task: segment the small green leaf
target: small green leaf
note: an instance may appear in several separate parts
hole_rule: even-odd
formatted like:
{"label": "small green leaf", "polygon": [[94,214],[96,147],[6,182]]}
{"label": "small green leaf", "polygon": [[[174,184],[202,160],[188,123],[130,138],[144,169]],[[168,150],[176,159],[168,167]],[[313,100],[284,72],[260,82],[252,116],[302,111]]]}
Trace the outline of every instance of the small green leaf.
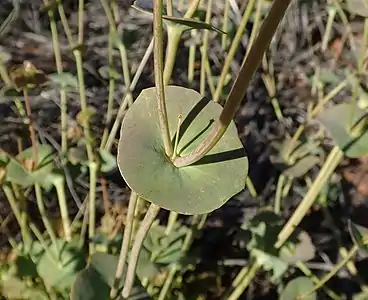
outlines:
{"label": "small green leaf", "polygon": [[[38,165],[37,169],[31,171],[25,167],[25,162],[29,161],[32,162],[33,160],[33,149],[29,148],[18,154],[15,158],[11,158],[9,162],[6,167],[6,179],[11,182],[18,184],[24,187],[32,186],[34,183],[38,183],[42,185],[45,177],[52,172],[54,166],[53,161],[52,152],[52,148],[47,145],[37,145],[38,155]],[[24,162],[23,164],[20,162]]]}
{"label": "small green leaf", "polygon": [[53,243],[46,251],[44,251],[37,264],[37,270],[39,275],[43,280],[47,286],[56,288],[59,290],[63,290],[69,288],[74,281],[79,271],[85,267],[85,255],[83,251],[72,245],[72,244],[62,240],[57,240],[57,244],[58,250]]}
{"label": "small green leaf", "polygon": [[155,263],[162,264],[169,264],[178,261],[181,257],[181,250],[188,228],[185,226],[178,226],[172,230],[170,234],[168,235],[165,234],[166,227],[159,225],[151,227],[148,235],[145,240],[144,244],[145,248],[151,252]]}
{"label": "small green leaf", "polygon": [[0,285],[0,295],[8,299],[32,299],[45,300],[50,298],[40,289],[34,288],[28,286],[26,281],[22,280],[17,277],[9,276],[4,277],[6,278],[1,278]]}
{"label": "small green leaf", "polygon": [[65,88],[68,87],[70,87],[76,89],[78,88],[78,81],[76,77],[73,74],[64,72],[66,73],[57,74],[53,74],[49,75],[50,80],[55,84]]}
{"label": "small green leaf", "polygon": [[281,258],[290,264],[294,264],[298,262],[305,262],[310,260],[314,258],[315,254],[315,248],[310,237],[307,232],[301,231],[298,237],[299,241],[297,244],[290,243],[281,249]]}
{"label": "small green leaf", "polygon": [[368,3],[365,1],[367,0],[346,0],[347,8],[348,11],[353,14],[359,15],[359,16],[367,18],[368,16]]}
{"label": "small green leaf", "polygon": [[[70,297],[71,300],[108,300],[110,291],[115,279],[115,273],[118,262],[118,257],[116,256],[100,252],[97,252],[92,255],[90,264],[83,270],[79,273],[72,287]],[[136,283],[132,291],[131,295],[128,299],[136,300],[145,299],[149,299],[149,295],[144,290],[140,283]],[[125,275],[123,274],[118,286],[121,289],[124,282]]]}
{"label": "small green leaf", "polygon": [[[351,104],[347,103],[343,103],[324,110],[317,118],[329,133],[336,144],[341,150],[345,152],[346,156],[355,158],[360,157],[368,153],[368,132],[367,128],[363,128],[361,134],[356,136],[351,134],[348,128],[352,110]],[[366,117],[367,111],[363,110],[358,107],[355,107],[353,124]]]}
{"label": "small green leaf", "polygon": [[319,162],[319,158],[315,156],[311,155],[307,156],[306,156],[299,160],[292,166],[288,168],[283,172],[285,176],[287,176],[293,178],[298,178],[303,176],[310,170]]}
{"label": "small green leaf", "polygon": [[36,265],[33,260],[29,258],[31,257],[20,255],[16,257],[15,264],[17,275],[17,276],[21,278],[24,277],[35,277],[38,275]]}
{"label": "small green leaf", "polygon": [[107,66],[102,66],[104,67],[99,68],[98,73],[99,71],[100,76],[105,79],[113,79],[117,80],[121,78],[121,76],[116,70],[112,68]]}
{"label": "small green leaf", "polygon": [[144,247],[142,247],[139,254],[139,258],[137,264],[136,274],[139,279],[142,280],[145,278],[151,279],[153,278],[158,274],[159,270],[156,264],[152,261],[151,257],[151,253]]}
{"label": "small green leaf", "polygon": [[101,160],[100,162],[101,164],[100,171],[104,173],[106,173],[110,172],[116,168],[117,168],[116,156],[113,155],[109,152],[102,149],[100,149],[99,152]]}
{"label": "small green leaf", "polygon": [[264,270],[269,271],[271,271],[272,274],[270,279],[272,282],[276,282],[279,278],[281,278],[283,274],[287,271],[288,267],[288,263],[282,260],[278,257],[265,252],[258,249],[252,249],[251,252],[251,256],[255,258],[257,264],[262,266]]}
{"label": "small green leaf", "polygon": [[350,220],[348,220],[348,229],[350,234],[353,241],[359,248],[360,249],[368,253],[368,228],[358,225],[354,223]]}
{"label": "small green leaf", "polygon": [[91,118],[96,115],[96,110],[93,106],[89,106],[83,111],[81,111],[77,114],[76,119],[79,125],[84,126],[85,123],[90,121]]}
{"label": "small green leaf", "polygon": [[282,292],[279,299],[282,300],[302,299],[305,300],[316,300],[317,296],[315,292],[312,293],[305,297],[301,298],[299,298],[306,294],[313,289],[314,285],[312,281],[307,277],[299,277],[295,279],[294,279],[289,282],[288,283],[285,288]]}
{"label": "small green leaf", "polygon": [[[138,98],[128,111],[123,121],[118,148],[118,165],[121,173],[129,187],[144,199],[164,208],[183,214],[201,214],[210,212],[218,208],[244,188],[244,183],[248,170],[248,161],[243,146],[240,141],[235,124],[231,123],[223,137],[207,155],[195,164],[181,168],[175,167],[165,154],[159,126],[155,88],[150,88],[142,91]],[[179,114],[184,118],[179,132],[178,155],[182,156],[191,153],[208,134],[214,125],[214,121],[219,118],[222,108],[219,104],[204,98],[200,94],[193,90],[175,86],[167,86],[165,89],[168,120],[172,141],[175,141],[175,137]]]}
{"label": "small green leaf", "polygon": [[[163,11],[163,15],[162,17],[164,22],[169,26],[178,26],[184,31],[195,29],[202,29],[211,30],[220,33],[224,34],[226,33],[211,25],[199,20],[186,18],[183,17],[183,14],[175,9],[173,9],[173,16],[168,16],[165,10]],[[143,0],[136,0],[132,6],[134,8],[142,12],[152,15],[153,13],[153,7],[151,1]]]}

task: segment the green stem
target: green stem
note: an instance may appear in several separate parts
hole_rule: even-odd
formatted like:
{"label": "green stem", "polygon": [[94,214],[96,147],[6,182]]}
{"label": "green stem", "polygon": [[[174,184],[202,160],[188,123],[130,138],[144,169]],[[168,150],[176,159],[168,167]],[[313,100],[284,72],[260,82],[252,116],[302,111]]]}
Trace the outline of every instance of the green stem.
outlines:
{"label": "green stem", "polygon": [[328,8],[328,17],[325,29],[324,35],[322,40],[321,51],[324,52],[326,51],[331,34],[331,32],[333,24],[336,14],[336,7],[332,7]]}
{"label": "green stem", "polygon": [[[224,13],[222,21],[222,26],[221,30],[226,33],[228,29],[229,15],[230,1],[225,1]],[[228,38],[226,34],[223,34],[221,38],[221,40],[222,50],[225,51],[227,47],[227,38]]]}
{"label": "green stem", "polygon": [[125,96],[119,108],[113,125],[104,148],[106,151],[110,151],[115,139],[117,132],[121,125],[121,121],[124,115],[126,109],[128,105],[132,100],[132,96],[131,92],[136,86],[139,80],[139,79],[143,72],[143,70],[149,59],[153,49],[153,39],[152,39],[142,59],[134,76],[131,84],[128,89],[128,91]]}
{"label": "green stem", "polygon": [[33,121],[31,114],[31,108],[30,101],[27,88],[24,88],[23,91],[24,98],[25,100],[25,104],[27,116],[29,120],[29,128],[31,141],[32,145],[33,155],[33,164],[32,169],[33,169],[37,168],[38,164],[38,156],[37,139]]}
{"label": "green stem", "polygon": [[[188,68],[188,82],[191,86],[193,84],[194,76],[195,63],[196,45],[194,42],[193,44],[191,44],[189,49]],[[198,33],[196,29],[194,29],[190,32],[192,40],[193,39],[196,39],[195,38]]]}
{"label": "green stem", "polygon": [[300,298],[303,298],[318,290],[318,289],[322,287],[335,275],[340,271],[340,269],[344,267],[352,258],[358,251],[359,249],[355,244],[351,249],[346,257],[332,269],[331,269],[329,273],[324,276],[319,282],[318,284],[314,286],[312,290],[311,290]]}
{"label": "green stem", "polygon": [[277,214],[279,214],[281,210],[282,193],[284,184],[286,177],[282,174],[281,174],[278,179],[277,187],[276,190],[275,201],[274,212]]}
{"label": "green stem", "polygon": [[46,230],[51,240],[55,247],[55,249],[58,249],[56,234],[55,234],[50,222],[47,216],[45,207],[43,201],[42,193],[40,185],[36,183],[34,186],[35,188],[36,200],[39,211]]}
{"label": "green stem", "polygon": [[191,18],[196,11],[198,7],[201,0],[192,0],[190,5],[187,11],[184,16],[184,18]]}
{"label": "green stem", "polygon": [[185,156],[176,158],[173,162],[176,167],[180,167],[187,166],[198,161],[208,153],[218,142],[226,131],[227,128],[234,117],[238,107],[242,100],[249,84],[262,59],[263,55],[267,48],[278,26],[286,11],[291,0],[275,0],[273,5],[267,17],[263,23],[257,38],[252,47],[247,58],[244,62],[231,90],[226,103],[219,118],[215,123],[211,131],[205,140],[191,153]]}
{"label": "green stem", "polygon": [[128,268],[123,290],[122,291],[122,298],[128,298],[132,289],[134,283],[135,275],[136,268],[141,247],[146,236],[148,232],[160,209],[160,207],[152,203],[151,203],[149,208],[144,218],[141,223],[140,227],[136,235],[132,248],[129,260]]}
{"label": "green stem", "polygon": [[234,289],[236,287],[242,282],[243,278],[247,275],[249,268],[248,266],[244,266],[237,275],[233,281],[231,285]]}
{"label": "green stem", "polygon": [[247,47],[246,55],[245,58],[249,53],[249,52],[258,33],[259,28],[262,18],[262,14],[263,0],[260,0],[257,2],[256,9],[254,16],[254,21],[251,34],[249,40]]}
{"label": "green stem", "polygon": [[165,232],[165,235],[168,236],[169,236],[173,229],[176,223],[178,217],[178,213],[174,212],[175,211],[170,211],[168,222]]}
{"label": "green stem", "polygon": [[166,3],[167,1],[166,5],[167,9],[167,15],[169,16],[173,16],[173,7],[172,0],[167,0]]}
{"label": "green stem", "polygon": [[[317,284],[320,282],[319,278],[314,275],[313,274],[309,268],[302,262],[297,262],[296,265],[300,270],[302,272],[307,276],[316,284]],[[335,300],[339,300],[340,298],[340,296],[338,295],[329,288],[327,286],[323,286],[323,289],[328,296],[332,299]]]}
{"label": "green stem", "polygon": [[[208,55],[207,50],[208,52],[208,49],[209,31],[206,29],[203,33],[203,37],[201,53],[202,54],[201,61],[200,82],[200,94],[204,95],[205,93],[206,79],[206,69],[205,69]],[[209,24],[211,20],[212,12],[212,0],[208,0],[207,4],[207,8],[205,20],[206,23]]]}
{"label": "green stem", "polygon": [[230,67],[235,55],[244,33],[246,26],[251,15],[256,2],[256,0],[250,0],[248,3],[234,38],[232,42],[224,63],[218,82],[215,94],[213,101],[218,102],[220,101],[221,94],[224,84],[226,77],[229,72]]}
{"label": "green stem", "polygon": [[[173,153],[173,149],[170,136],[167,113],[165,99],[164,83],[163,72],[163,27],[162,16],[163,0],[155,0],[154,5],[153,18],[154,38],[154,71],[156,91],[157,108],[158,112],[159,122],[162,139],[164,146],[165,152],[168,157],[171,157]],[[168,57],[172,57],[171,53],[167,53]]]}
{"label": "green stem", "polygon": [[170,290],[171,285],[174,279],[176,273],[179,269],[179,265],[175,263],[171,265],[168,273],[165,280],[157,300],[164,300],[168,298],[167,296]]}
{"label": "green stem", "polygon": [[93,161],[89,163],[90,183],[89,182],[90,187],[89,194],[89,227],[88,234],[90,241],[89,246],[91,255],[94,251],[94,244],[92,240],[95,235],[96,217],[95,210],[96,212],[96,196],[95,198],[96,190],[97,174],[98,168],[98,164]]}
{"label": "green stem", "polygon": [[[60,119],[61,125],[61,152],[62,160],[64,163],[68,148],[67,142],[68,144],[67,137],[67,117],[68,119],[67,110],[67,96],[66,91],[64,86],[61,86],[60,93],[60,107],[61,121]],[[57,72],[59,75],[63,72],[63,68],[60,47],[58,33],[54,15],[54,12],[51,8],[48,12],[50,22],[50,26],[52,37],[52,41]],[[47,6],[49,2],[45,0],[44,2]]]}
{"label": "green stem", "polygon": [[[179,27],[175,26],[168,26],[167,29],[167,34],[168,38],[166,51],[165,66],[163,77],[163,81],[166,86],[170,83],[170,78],[171,78],[175,63],[176,56],[178,49],[179,43],[183,32]],[[161,47],[162,45],[162,40],[161,42]]]}
{"label": "green stem", "polygon": [[239,283],[231,294],[225,299],[230,300],[236,300],[242,295],[245,290],[249,285],[252,280],[255,276],[260,267],[257,263],[254,262],[247,273],[242,279],[240,283]]}
{"label": "green stem", "polygon": [[343,152],[336,145],[331,151],[326,161],[312,185],[309,189],[307,193],[292,216],[288,221],[280,232],[278,236],[278,240],[274,247],[279,248],[284,244],[307,213],[319,194],[326,183],[340,162],[343,157]]}
{"label": "green stem", "polygon": [[115,275],[115,280],[114,285],[110,292],[110,298],[114,299],[117,295],[118,281],[119,283],[124,271],[126,261],[130,243],[133,224],[135,210],[137,205],[138,195],[132,191],[129,201],[126,221],[125,226],[121,248],[120,252],[119,259]]}
{"label": "green stem", "polygon": [[9,76],[5,65],[2,58],[0,58],[0,79],[2,79],[7,86],[10,87],[12,86],[12,82]]}
{"label": "green stem", "polygon": [[368,39],[368,19],[365,19],[364,24],[363,38],[361,46],[361,53],[358,62],[357,70],[359,78],[356,80],[353,91],[353,95],[350,104],[350,112],[348,122],[348,129],[351,131],[354,124],[354,118],[357,104],[359,96],[360,80],[360,76],[362,76],[362,72],[364,71],[364,63],[366,55]]}
{"label": "green stem", "polygon": [[67,241],[71,241],[72,239],[72,231],[71,226],[68,209],[65,194],[65,180],[63,176],[59,176],[54,182],[58,198],[59,205],[61,217],[63,224],[64,234]]}
{"label": "green stem", "polygon": [[[106,117],[106,123],[100,144],[100,150],[101,148],[102,150],[106,143],[108,137],[109,131],[108,127],[109,127],[112,120],[112,114],[115,92],[115,79],[112,75],[109,78],[109,91],[107,108]],[[110,24],[109,28],[108,45],[108,61],[109,69],[113,69],[113,42],[115,38],[115,31],[114,27]],[[101,0],[101,3],[105,10],[105,14],[108,15],[108,11],[111,15],[107,2],[103,0]],[[108,16],[107,20],[108,18],[109,23],[114,20],[110,20]]]}
{"label": "green stem", "polygon": [[5,183],[6,184],[2,184],[2,187],[6,197],[7,197],[8,201],[16,219],[20,227],[23,240],[24,244],[28,247],[29,246],[32,239],[29,231],[27,225],[22,222],[22,212],[18,205],[18,204],[12,189],[9,185]]}

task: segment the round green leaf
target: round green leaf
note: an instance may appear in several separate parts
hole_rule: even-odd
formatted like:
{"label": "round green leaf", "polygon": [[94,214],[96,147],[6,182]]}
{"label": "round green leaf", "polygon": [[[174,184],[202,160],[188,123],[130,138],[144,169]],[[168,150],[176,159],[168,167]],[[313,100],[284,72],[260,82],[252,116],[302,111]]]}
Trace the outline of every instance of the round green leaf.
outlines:
{"label": "round green leaf", "polygon": [[313,155],[309,155],[304,157],[299,160],[293,165],[288,168],[284,171],[284,175],[293,178],[298,178],[303,176],[310,170],[319,162],[319,158]]}
{"label": "round green leaf", "polygon": [[63,73],[59,74],[55,73],[56,74],[50,74],[49,77],[51,81],[55,84],[60,86],[64,88],[69,87],[76,89],[78,88],[78,81],[76,77],[73,74],[69,73]]}
{"label": "round green leaf", "polygon": [[24,187],[27,187],[36,183],[43,185],[44,180],[51,172],[54,166],[53,164],[52,149],[49,145],[37,145],[38,157],[38,168],[32,171],[27,170],[20,162],[28,159],[33,161],[33,149],[29,148],[18,154],[15,159],[12,157],[6,167],[6,179],[11,182],[18,184]]}
{"label": "round green leaf", "polygon": [[[343,103],[324,110],[318,117],[318,119],[329,133],[334,141],[345,154],[346,156],[355,158],[356,157],[360,157],[368,153],[368,130],[364,129],[361,135],[353,136],[348,129],[349,120],[351,116],[352,108],[350,103]],[[366,118],[367,111],[356,107],[354,111],[354,118],[352,124],[354,124],[364,118]]]}
{"label": "round green leaf", "polygon": [[364,17],[368,17],[368,2],[365,1],[367,0],[346,0],[347,10],[351,13]]}
{"label": "round green leaf", "polygon": [[[210,212],[222,206],[225,202],[244,188],[248,167],[248,161],[243,147],[239,139],[235,123],[231,123],[223,137],[207,155],[195,164],[181,168],[175,167],[165,155],[159,125],[155,92],[155,88],[150,88],[143,91],[127,113],[123,121],[118,149],[118,165],[122,175],[131,189],[144,199],[162,207],[183,214],[201,214]],[[214,121],[219,117],[222,107],[218,104],[205,98],[193,90],[175,86],[167,86],[165,90],[169,126],[171,137],[174,142],[177,129],[178,115],[182,116],[182,122],[179,133],[178,154],[182,156],[192,152],[207,135],[212,128]]]}
{"label": "round green leaf", "polygon": [[[279,299],[281,300],[285,300],[298,299],[302,296],[307,294],[307,293],[313,289],[314,285],[312,281],[307,277],[298,277],[287,284],[285,288],[282,292]],[[317,296],[315,292],[314,292],[308,295],[300,299],[307,300],[316,300]]]}
{"label": "round green leaf", "polygon": [[37,265],[37,270],[39,275],[43,280],[47,286],[56,288],[62,290],[69,288],[74,281],[78,273],[85,265],[85,259],[84,254],[81,250],[62,240],[57,240],[57,250],[53,243],[42,255]]}
{"label": "round green leaf", "polygon": [[[109,296],[110,291],[115,279],[115,273],[118,262],[118,257],[116,256],[100,252],[97,252],[92,255],[90,264],[83,270],[79,273],[72,287],[70,297],[71,300],[104,300],[110,299]],[[142,299],[149,299],[148,295],[145,291],[140,283],[136,279],[131,295],[128,299],[133,299],[137,300]],[[118,288],[121,288],[124,282],[124,273],[118,284]]]}

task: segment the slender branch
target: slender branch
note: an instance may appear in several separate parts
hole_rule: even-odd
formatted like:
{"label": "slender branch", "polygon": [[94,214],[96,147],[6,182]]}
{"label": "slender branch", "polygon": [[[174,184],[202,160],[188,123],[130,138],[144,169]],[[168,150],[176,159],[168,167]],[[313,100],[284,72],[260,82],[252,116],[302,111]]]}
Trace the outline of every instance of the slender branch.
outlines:
{"label": "slender branch", "polygon": [[224,108],[218,120],[205,140],[191,153],[185,156],[176,158],[173,162],[175,166],[180,167],[186,166],[198,161],[210,151],[222,137],[233,118],[244,96],[248,86],[263,57],[264,53],[268,47],[276,30],[286,11],[291,0],[276,0],[273,5],[267,17],[263,23],[257,38],[249,53],[247,58],[242,65],[241,69],[231,90]]}
{"label": "slender branch", "polygon": [[160,209],[160,207],[152,203],[151,204],[144,218],[141,223],[141,225],[136,235],[132,248],[129,260],[128,268],[123,290],[122,291],[122,298],[128,298],[132,289],[134,283],[135,273],[140,251],[141,247],[146,236],[148,232]]}
{"label": "slender branch", "polygon": [[287,240],[290,236],[294,230],[299,224],[304,217],[307,212],[313,204],[318,195],[329,178],[337,166],[340,162],[343,156],[343,152],[339,149],[336,145],[331,151],[324,165],[316,178],[301,202],[291,217],[280,232],[278,236],[278,240],[274,247],[280,248]]}
{"label": "slender branch", "polygon": [[155,0],[154,5],[154,18],[153,22],[154,36],[154,70],[155,78],[156,94],[158,109],[158,113],[160,128],[166,154],[171,157],[173,150],[171,142],[166,108],[165,99],[164,87],[163,72],[163,41],[162,37],[163,33],[162,13],[163,1],[161,0]]}
{"label": "slender branch", "polygon": [[134,217],[134,213],[137,205],[138,195],[132,190],[129,201],[127,215],[121,248],[119,258],[118,265],[116,271],[115,278],[115,282],[110,292],[110,298],[114,299],[116,297],[117,293],[118,282],[119,282],[124,272],[127,256],[129,248],[133,224]]}
{"label": "slender branch", "polygon": [[184,16],[184,18],[191,18],[196,11],[198,7],[201,0],[192,0],[192,1],[187,11]]}
{"label": "slender branch", "polygon": [[302,296],[301,299],[315,292],[320,288],[322,287],[335,275],[349,262],[358,251],[360,249],[355,245],[354,245],[349,252],[346,257],[333,268],[331,269],[329,273],[324,276],[319,282],[318,284],[313,287],[310,291]]}
{"label": "slender branch", "polygon": [[[242,18],[232,42],[223,65],[217,86],[213,100],[219,103],[221,94],[226,78],[229,73],[229,69],[237,51],[245,30],[247,24],[252,14],[256,1],[257,0],[250,0],[247,4],[247,6],[243,14]],[[252,29],[252,34],[254,31]]]}
{"label": "slender branch", "polygon": [[29,128],[31,141],[32,145],[33,155],[33,162],[32,169],[33,169],[37,168],[38,164],[38,156],[37,139],[35,130],[32,117],[31,114],[32,114],[31,109],[30,101],[27,88],[24,88],[23,91],[24,98],[25,100],[25,104],[27,116],[29,120]]}

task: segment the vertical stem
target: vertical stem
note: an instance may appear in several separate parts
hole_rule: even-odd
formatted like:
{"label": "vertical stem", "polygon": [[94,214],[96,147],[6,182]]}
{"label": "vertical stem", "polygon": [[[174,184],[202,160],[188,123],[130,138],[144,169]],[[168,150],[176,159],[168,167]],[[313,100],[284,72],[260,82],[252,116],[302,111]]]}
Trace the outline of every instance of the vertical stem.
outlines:
{"label": "vertical stem", "polygon": [[173,7],[172,0],[167,0],[166,3],[167,1],[166,5],[167,9],[167,15],[169,16],[173,16]]}
{"label": "vertical stem", "polygon": [[131,92],[135,87],[139,79],[148,60],[149,59],[153,49],[153,39],[152,39],[140,63],[135,75],[134,76],[131,84],[129,87],[128,91],[125,95],[124,99],[121,104],[118,110],[114,123],[107,139],[107,141],[104,147],[105,150],[110,151],[115,139],[116,134],[121,125],[121,121],[123,117],[131,97]]}
{"label": "vertical stem", "polygon": [[110,292],[110,298],[115,298],[117,294],[118,283],[123,275],[129,248],[134,218],[134,214],[137,204],[138,195],[132,190],[129,201],[126,221],[125,226],[121,248],[120,252],[119,259],[116,271],[115,278],[114,286],[112,288]]}
{"label": "vertical stem", "polygon": [[90,182],[89,187],[90,185],[89,196],[89,229],[88,234],[90,241],[89,246],[91,255],[94,251],[94,245],[92,241],[93,236],[94,238],[95,232],[95,225],[96,221],[95,218],[96,204],[96,200],[95,196],[96,188],[97,175],[98,167],[97,163],[96,163],[92,161],[89,165],[90,175]]}
{"label": "vertical stem", "polygon": [[[188,68],[188,83],[191,85],[193,83],[194,77],[195,59],[196,49],[196,44],[194,43],[190,45],[189,49]],[[194,39],[198,33],[196,29],[192,29],[190,32],[192,40],[193,39]]]}
{"label": "vertical stem", "polygon": [[43,201],[42,193],[40,185],[36,183],[34,187],[35,187],[36,200],[39,211],[43,222],[47,232],[51,240],[55,247],[55,249],[58,249],[57,241],[56,236],[49,220],[47,216],[45,207]]}
{"label": "vertical stem", "polygon": [[187,11],[184,16],[184,18],[191,18],[196,11],[201,0],[192,0],[190,5]]}
{"label": "vertical stem", "polygon": [[295,229],[299,224],[312,205],[325,184],[332,174],[340,162],[343,157],[343,153],[336,145],[331,151],[326,161],[312,185],[294,213],[288,221],[280,232],[278,236],[278,240],[274,247],[280,248],[287,240]]}
{"label": "vertical stem", "polygon": [[7,198],[11,208],[18,223],[20,227],[23,240],[24,244],[28,246],[30,244],[31,240],[31,236],[29,231],[27,225],[22,222],[22,214],[21,210],[18,205],[17,201],[11,187],[7,184],[3,184],[2,187],[4,191],[6,198]]}
{"label": "vertical stem", "polygon": [[155,0],[154,5],[154,18],[153,22],[154,32],[154,70],[156,91],[156,95],[158,110],[158,114],[160,127],[162,138],[164,144],[165,152],[167,156],[171,157],[173,152],[170,135],[166,108],[164,87],[163,70],[163,39],[162,37],[163,33],[162,12],[163,0]]}
{"label": "vertical stem", "polygon": [[180,28],[173,26],[168,26],[167,29],[167,34],[168,38],[166,51],[165,66],[164,72],[163,79],[164,84],[167,85],[170,83],[170,78],[171,78],[175,63],[176,56],[180,40],[182,34],[182,30]]}
{"label": "vertical stem", "polygon": [[26,113],[29,120],[29,128],[31,141],[32,145],[33,155],[33,164],[32,169],[33,169],[37,168],[38,164],[38,159],[37,140],[36,133],[34,127],[32,116],[30,101],[28,93],[27,88],[23,88],[23,93],[25,101]]}
{"label": "vertical stem", "polygon": [[65,194],[65,184],[64,177],[60,176],[54,183],[56,190],[58,198],[59,205],[61,217],[63,224],[64,234],[67,241],[71,241],[72,239],[72,231],[69,216],[67,204]]}
{"label": "vertical stem", "polygon": [[[67,146],[68,148],[67,141],[67,97],[64,85],[60,90],[60,99],[61,129],[61,152],[64,162],[64,159],[67,153]],[[52,41],[57,72],[59,74],[63,73],[63,69],[61,55],[59,42],[58,33],[53,10],[49,10],[48,13],[50,21],[50,27],[52,35]],[[49,1],[44,0],[45,5],[47,5]]]}
{"label": "vertical stem", "polygon": [[336,8],[334,7],[332,7],[328,9],[328,17],[326,27],[322,41],[321,50],[323,52],[325,52],[327,48],[330,37],[333,24],[336,14]]}
{"label": "vertical stem", "polygon": [[248,3],[243,15],[242,19],[237,30],[234,38],[232,42],[224,63],[219,79],[216,90],[215,95],[213,100],[219,103],[222,90],[225,80],[230,68],[231,63],[235,55],[236,51],[243,36],[244,31],[253,10],[256,0],[250,0]]}
{"label": "vertical stem", "polygon": [[[362,76],[362,73],[364,69],[364,63],[367,50],[368,36],[368,19],[366,18],[364,22],[364,27],[363,38],[361,48],[361,53],[359,58],[358,63],[357,69],[359,77]],[[354,117],[356,108],[357,100],[358,102],[360,84],[360,80],[356,80],[355,85],[353,90],[353,94],[350,106],[350,112],[348,122],[348,129],[351,130],[354,125]]]}
{"label": "vertical stem", "polygon": [[[221,30],[226,33],[228,28],[229,16],[230,0],[225,0],[224,14],[223,17],[222,21],[223,23]],[[227,35],[225,34],[223,34],[221,38],[222,50],[225,51],[227,47]]]}
{"label": "vertical stem", "polygon": [[274,210],[275,214],[279,214],[281,210],[281,206],[282,194],[284,184],[286,177],[285,179],[285,175],[281,174],[278,179],[278,181],[276,191],[275,199]]}
{"label": "vertical stem", "polygon": [[[205,91],[206,78],[206,74],[205,70],[208,54],[207,55],[208,47],[209,32],[210,31],[206,30],[203,32],[203,36],[202,51],[201,50],[202,57],[201,62],[200,83],[200,94],[204,95]],[[206,23],[210,23],[211,19],[212,11],[212,0],[208,0],[207,5],[207,9],[205,21]]]}
{"label": "vertical stem", "polygon": [[165,235],[168,236],[172,231],[176,223],[178,217],[178,213],[174,212],[175,211],[170,211],[168,222],[165,232]]}
{"label": "vertical stem", "polygon": [[171,265],[168,273],[166,276],[166,278],[159,295],[157,299],[158,300],[163,300],[167,299],[167,296],[169,292],[171,284],[174,279],[175,275],[179,268],[179,265],[175,263],[172,265]]}
{"label": "vertical stem", "polygon": [[132,248],[129,260],[128,268],[123,290],[122,291],[122,298],[128,298],[134,283],[136,267],[139,256],[140,250],[144,240],[148,232],[160,209],[160,207],[152,203],[151,204],[144,218],[141,223],[140,227],[136,235]]}
{"label": "vertical stem", "polygon": [[254,18],[254,23],[252,29],[251,35],[249,39],[249,42],[247,46],[246,55],[244,59],[246,59],[247,55],[248,55],[251,48],[256,37],[258,33],[258,32],[262,17],[261,13],[262,13],[263,0],[259,0],[257,3]]}

